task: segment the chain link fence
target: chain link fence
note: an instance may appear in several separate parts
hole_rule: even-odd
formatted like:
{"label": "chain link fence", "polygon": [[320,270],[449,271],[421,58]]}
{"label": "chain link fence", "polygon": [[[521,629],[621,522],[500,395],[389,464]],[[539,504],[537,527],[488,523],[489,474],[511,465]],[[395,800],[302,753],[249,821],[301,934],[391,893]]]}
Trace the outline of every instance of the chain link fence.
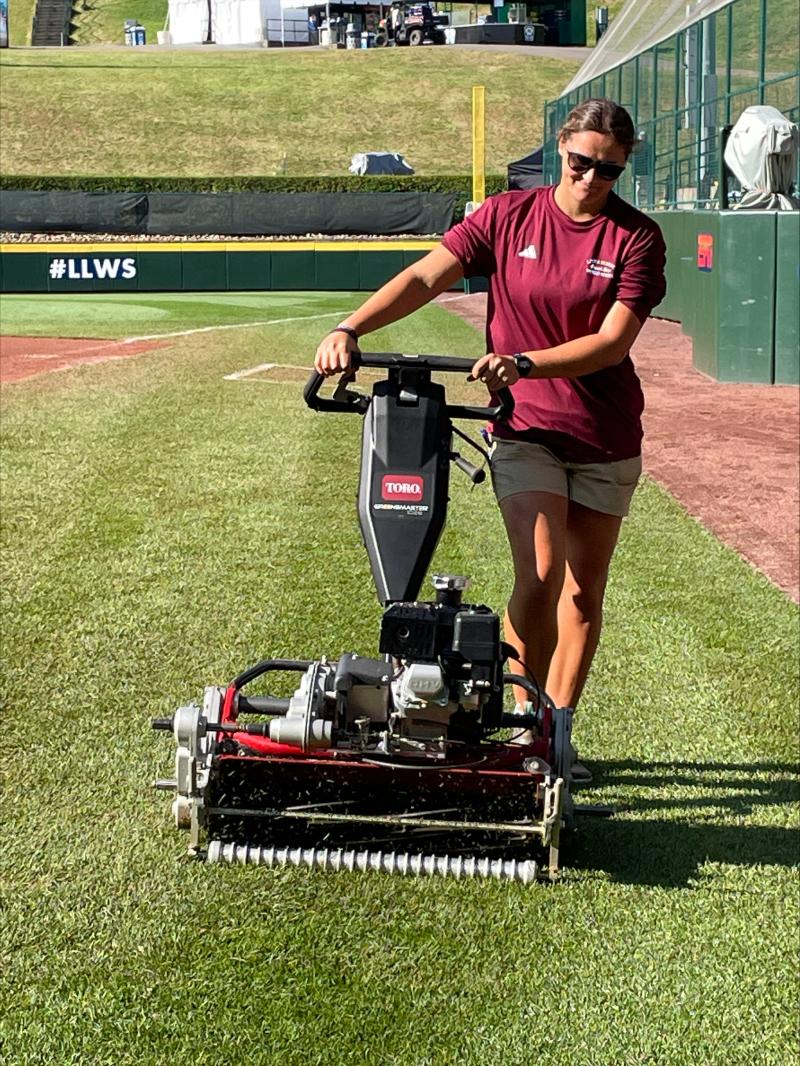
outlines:
{"label": "chain link fence", "polygon": [[641,140],[616,188],[621,196],[642,208],[718,208],[726,195],[735,203],[740,191],[730,173],[724,182],[722,156],[727,130],[747,107],[757,104],[772,105],[793,121],[800,121],[800,41],[798,37],[796,0],[736,0],[623,63],[568,91],[564,96],[545,105],[544,179],[556,182],[560,172],[555,138],[570,109],[589,97],[610,97],[629,109]]}

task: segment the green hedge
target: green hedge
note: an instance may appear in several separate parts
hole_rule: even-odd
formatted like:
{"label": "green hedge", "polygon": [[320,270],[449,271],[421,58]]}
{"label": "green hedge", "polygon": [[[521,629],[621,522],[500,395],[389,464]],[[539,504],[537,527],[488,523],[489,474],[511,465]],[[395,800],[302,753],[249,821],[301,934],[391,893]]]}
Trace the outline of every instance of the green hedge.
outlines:
{"label": "green hedge", "polygon": [[[454,221],[462,219],[465,203],[472,197],[472,181],[470,175],[438,176],[425,177],[419,176],[331,176],[285,177],[281,176],[184,177],[124,177],[1,175],[0,190],[31,191],[138,192],[271,192],[335,193],[358,192],[424,192],[457,194]],[[504,175],[486,175],[487,196],[506,190],[507,181]]]}

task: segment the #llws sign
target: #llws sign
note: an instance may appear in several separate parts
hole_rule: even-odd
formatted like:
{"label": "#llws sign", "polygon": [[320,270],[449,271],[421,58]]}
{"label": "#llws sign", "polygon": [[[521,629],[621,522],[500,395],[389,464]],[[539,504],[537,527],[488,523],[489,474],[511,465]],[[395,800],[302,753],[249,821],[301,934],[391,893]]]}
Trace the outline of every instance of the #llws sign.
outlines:
{"label": "#llws sign", "polygon": [[103,258],[95,257],[69,258],[55,257],[50,259],[49,270],[49,277],[53,280],[102,280],[131,279],[136,277],[137,271],[135,258]]}

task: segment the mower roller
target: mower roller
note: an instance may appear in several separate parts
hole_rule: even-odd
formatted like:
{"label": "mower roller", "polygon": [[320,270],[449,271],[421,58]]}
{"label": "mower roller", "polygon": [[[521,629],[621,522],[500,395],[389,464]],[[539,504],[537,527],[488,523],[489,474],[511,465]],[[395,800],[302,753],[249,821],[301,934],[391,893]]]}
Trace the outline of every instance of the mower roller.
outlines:
{"label": "mower roller", "polygon": [[[453,425],[453,419],[503,420],[514,410],[510,391],[500,390],[495,407],[451,405],[434,374],[469,373],[472,360],[441,356],[360,353],[351,374],[341,378],[332,396],[319,395],[325,378],[313,372],[303,392],[307,405],[316,411],[362,415],[363,425],[358,515],[378,597],[384,608],[376,656],[345,652],[335,659],[266,659],[240,673],[227,687],[207,687],[202,706],[189,702],[168,719],[155,719],[152,727],[173,732],[177,747],[174,778],[155,785],[176,792],[172,810],[178,827],[190,830],[189,853],[205,861],[503,879],[525,882],[554,878],[558,874],[560,832],[571,825],[572,709],[556,707],[529,672],[510,674],[506,664],[518,654],[501,640],[499,616],[487,606],[462,602],[468,580],[458,575],[433,575],[434,600],[416,599],[446,520],[451,461],[477,485],[486,473],[452,449],[455,436],[486,457],[483,447]],[[288,674],[296,674],[291,697],[245,693],[247,687]],[[367,395],[353,387],[360,366],[385,371]],[[523,712],[504,710],[504,693],[513,684],[528,693]]]}

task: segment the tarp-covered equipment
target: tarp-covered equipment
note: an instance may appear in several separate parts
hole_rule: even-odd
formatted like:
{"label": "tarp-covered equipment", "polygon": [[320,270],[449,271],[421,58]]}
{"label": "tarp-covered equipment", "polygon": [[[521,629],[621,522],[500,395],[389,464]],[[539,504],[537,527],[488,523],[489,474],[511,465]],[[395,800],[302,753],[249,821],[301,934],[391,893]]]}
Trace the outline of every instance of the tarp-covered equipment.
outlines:
{"label": "tarp-covered equipment", "polygon": [[736,207],[740,209],[800,210],[800,199],[794,194],[793,184],[796,172],[798,149],[800,145],[800,128],[772,106],[755,105],[744,110],[732,129],[724,154],[725,163],[744,189],[744,195]]}

